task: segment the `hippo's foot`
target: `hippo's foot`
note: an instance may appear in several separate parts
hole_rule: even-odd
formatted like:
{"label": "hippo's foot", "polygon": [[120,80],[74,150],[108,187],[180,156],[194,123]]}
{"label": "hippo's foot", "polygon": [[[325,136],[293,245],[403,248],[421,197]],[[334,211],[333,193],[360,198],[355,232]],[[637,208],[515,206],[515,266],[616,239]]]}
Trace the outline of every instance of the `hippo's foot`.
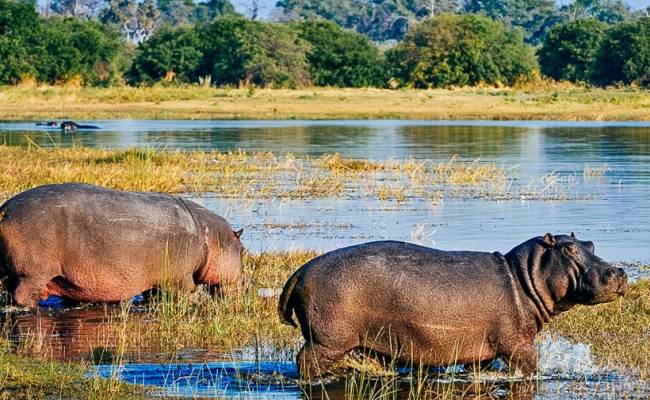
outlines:
{"label": "hippo's foot", "polygon": [[307,380],[318,378],[330,369],[334,364],[345,356],[346,351],[334,350],[330,349],[318,344],[305,344],[297,355],[296,360],[301,378]]}
{"label": "hippo's foot", "polygon": [[44,296],[47,298],[47,293],[44,288],[46,283],[42,283],[31,280],[21,280],[16,287],[13,294],[14,303],[19,306],[31,308],[36,308],[39,300]]}
{"label": "hippo's foot", "polygon": [[535,374],[537,367],[537,351],[534,344],[532,343],[518,347],[510,354],[504,355],[503,359],[508,361],[508,370],[512,373],[518,370],[523,374],[525,378],[528,378]]}

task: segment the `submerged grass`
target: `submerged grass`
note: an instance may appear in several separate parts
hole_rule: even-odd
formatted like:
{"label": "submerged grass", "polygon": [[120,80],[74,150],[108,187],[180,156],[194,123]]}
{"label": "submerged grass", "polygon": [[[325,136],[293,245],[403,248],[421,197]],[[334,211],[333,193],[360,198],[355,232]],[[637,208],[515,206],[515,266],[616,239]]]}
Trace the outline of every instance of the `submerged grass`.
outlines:
{"label": "submerged grass", "polygon": [[612,120],[649,120],[650,94],[642,89],[628,88],[599,89],[566,84],[556,84],[542,81],[515,88],[471,88],[416,90],[407,90],[313,88],[293,90],[212,88],[200,86],[85,88],[41,86],[0,87],[0,120],[26,120],[59,118],[84,119],[350,119],[479,119],[502,120],[575,120],[589,121]]}
{"label": "submerged grass", "polygon": [[[247,199],[271,198],[290,199],[325,198],[357,198],[361,197],[400,202],[413,198],[426,199],[436,202],[443,198],[479,198],[489,200],[529,199],[534,200],[569,200],[575,198],[575,187],[580,181],[578,175],[560,176],[553,173],[536,179],[527,185],[518,181],[511,171],[496,163],[480,161],[460,161],[456,157],[443,161],[405,159],[378,161],[345,158],[338,154],[328,154],[315,158],[265,152],[247,152],[242,150],[231,152],[186,152],[149,149],[106,150],[86,148],[62,148],[46,149],[31,145],[27,147],[0,146],[0,157],[3,161],[3,172],[0,176],[0,201],[27,189],[44,184],[67,182],[80,182],[124,190],[175,193],[218,193],[220,197]],[[583,179],[588,179],[595,173],[589,172]]]}

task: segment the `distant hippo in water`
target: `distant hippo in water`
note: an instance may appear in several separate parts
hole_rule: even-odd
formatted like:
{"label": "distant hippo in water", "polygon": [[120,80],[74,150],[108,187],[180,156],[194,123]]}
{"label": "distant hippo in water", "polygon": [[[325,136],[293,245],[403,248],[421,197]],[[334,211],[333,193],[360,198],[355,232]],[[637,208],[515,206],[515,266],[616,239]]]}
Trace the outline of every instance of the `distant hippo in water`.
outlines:
{"label": "distant hippo in water", "polygon": [[117,191],[83,184],[69,183],[37,187],[17,195],[0,207],[0,273],[8,278],[7,285],[17,305],[35,307],[39,299],[54,295],[85,302],[118,302],[165,284],[178,289],[191,290],[199,283],[228,290],[241,284],[243,269],[241,231],[235,232],[227,221],[193,202],[164,194]]}
{"label": "distant hippo in water", "polygon": [[296,326],[292,316],[295,312],[306,343],[297,356],[298,366],[302,377],[313,378],[325,372],[348,352],[355,349],[369,350],[375,354],[407,364],[437,366],[460,364],[480,367],[482,363],[500,357],[509,364],[511,370],[519,369],[526,374],[536,371],[537,357],[534,337],[552,317],[579,304],[595,304],[613,301],[628,290],[627,276],[622,269],[613,267],[593,254],[593,243],[579,241],[573,236],[547,234],[524,242],[506,254],[459,251],[448,252],[401,242],[390,241],[369,243],[337,250],[311,260],[290,277],[279,300],[279,314],[283,322]]}
{"label": "distant hippo in water", "polygon": [[58,122],[54,121],[45,121],[47,122],[42,122],[35,124],[38,126],[44,126],[50,128],[58,128],[66,133],[72,132],[76,132],[78,130],[97,130],[102,128],[94,125],[80,124],[73,121],[64,121],[59,124]]}

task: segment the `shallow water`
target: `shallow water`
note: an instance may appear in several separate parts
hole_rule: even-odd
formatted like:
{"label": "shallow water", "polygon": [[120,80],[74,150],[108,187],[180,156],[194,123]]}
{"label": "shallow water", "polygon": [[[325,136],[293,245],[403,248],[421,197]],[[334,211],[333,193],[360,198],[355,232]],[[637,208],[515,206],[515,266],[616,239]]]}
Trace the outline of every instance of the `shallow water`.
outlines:
{"label": "shallow water", "polygon": [[[650,154],[650,123],[491,122],[487,121],[96,121],[104,130],[65,135],[56,130],[37,129],[33,123],[0,123],[0,137],[6,144],[17,145],[33,142],[41,146],[86,146],[106,148],[142,147],[189,150],[260,150],[311,156],[336,152],[345,156],[378,160],[415,158],[446,161],[455,156],[462,160],[477,160],[500,163],[507,168],[515,186],[539,185],[540,177],[553,173],[564,185],[569,197],[576,197],[582,200],[554,201],[529,200],[524,197],[508,201],[487,201],[483,199],[447,199],[437,202],[414,198],[400,204],[368,198],[285,200],[273,199],[255,200],[223,199],[216,192],[196,200],[230,219],[235,226],[245,228],[245,245],[255,251],[280,249],[309,248],[323,251],[371,240],[389,239],[406,240],[450,250],[463,249],[505,252],[525,239],[548,232],[565,233],[574,232],[581,238],[596,241],[597,254],[610,261],[650,261]],[[604,166],[608,169],[603,176],[583,176],[584,168]]]}
{"label": "shallow water", "polygon": [[[505,201],[446,198],[438,202],[412,197],[401,203],[362,197],[295,200],[222,198],[214,192],[193,199],[229,219],[237,227],[245,228],[244,242],[250,250],[313,249],[323,251],[372,240],[388,239],[405,240],[449,250],[462,249],[505,252],[528,238],[548,232],[563,233],[575,232],[581,239],[595,241],[597,254],[610,261],[650,263],[650,123],[631,123],[357,121],[97,121],[105,130],[64,135],[57,131],[36,130],[33,123],[0,123],[0,138],[8,145],[36,144],[43,147],[87,146],[105,148],[142,147],[189,150],[257,150],[315,156],[337,152],[346,157],[380,160],[413,158],[446,161],[455,156],[463,160],[499,163],[509,170],[514,185],[525,185],[551,173],[567,181],[567,189],[580,200],[544,201],[521,198]],[[281,355],[272,355],[259,362],[249,352],[226,349],[189,349],[172,357],[144,345],[138,353],[124,355],[125,366],[100,366],[91,372],[106,376],[117,373],[122,380],[159,386],[162,394],[187,397],[302,398],[304,389],[295,383],[295,365]],[[105,327],[118,322],[102,307],[67,310],[43,310],[38,314],[7,314],[3,321],[17,344],[41,343],[45,357],[58,360],[88,361],[99,342],[112,351],[119,345]],[[550,367],[535,394],[517,394],[514,398],[616,399],[623,392],[635,398],[649,398],[647,385],[637,381],[632,375],[594,369],[586,346],[558,341],[540,348],[540,361]],[[649,276],[650,270],[636,266],[626,267],[633,280]],[[585,177],[584,167],[598,167],[607,164],[605,175]],[[339,398],[345,383],[329,385],[330,398]],[[493,394],[498,397],[512,392],[498,385]]]}

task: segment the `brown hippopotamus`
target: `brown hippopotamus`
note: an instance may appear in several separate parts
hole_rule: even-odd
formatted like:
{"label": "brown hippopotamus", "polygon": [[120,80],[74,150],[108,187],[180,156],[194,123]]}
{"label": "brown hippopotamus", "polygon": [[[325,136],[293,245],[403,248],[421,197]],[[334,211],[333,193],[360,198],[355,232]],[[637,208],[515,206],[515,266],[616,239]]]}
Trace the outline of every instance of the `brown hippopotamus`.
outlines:
{"label": "brown hippopotamus", "polygon": [[67,183],[39,187],[23,192],[10,199],[0,207],[0,275],[7,277],[7,287],[18,305],[36,307],[38,299],[53,295],[84,302],[115,302],[127,299],[153,288],[166,284],[179,289],[191,290],[198,284],[230,289],[240,284],[243,270],[243,246],[240,241],[242,231],[234,232],[227,221],[193,202],[165,194],[117,191],[83,184]]}
{"label": "brown hippopotamus", "polygon": [[396,241],[375,242],[339,249],[311,260],[290,277],[279,300],[279,314],[284,323],[297,326],[292,317],[294,311],[306,342],[296,358],[301,375],[308,378],[318,377],[351,350],[362,349],[398,362],[413,365],[443,366],[453,364],[479,366],[498,357],[507,362],[511,370],[518,368],[528,375],[536,370],[537,358],[534,337],[551,317],[578,304],[595,304],[612,301],[625,293],[628,288],[627,276],[622,269],[615,268],[593,254],[593,243],[576,240],[575,236],[547,234],[524,242],[506,254],[462,251],[443,251]]}

